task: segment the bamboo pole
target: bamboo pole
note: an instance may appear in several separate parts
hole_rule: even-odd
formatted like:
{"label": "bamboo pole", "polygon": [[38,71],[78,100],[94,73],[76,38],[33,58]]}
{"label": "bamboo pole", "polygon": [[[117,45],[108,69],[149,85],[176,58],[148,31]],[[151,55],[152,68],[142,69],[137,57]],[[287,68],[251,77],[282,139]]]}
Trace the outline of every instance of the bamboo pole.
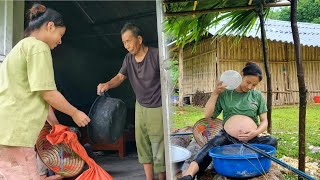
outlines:
{"label": "bamboo pole", "polygon": [[262,3],[261,1],[260,6],[258,12],[259,20],[260,18],[261,34],[261,41],[263,53],[263,59],[265,70],[266,77],[267,81],[267,106],[268,110],[267,114],[268,124],[268,133],[272,134],[272,121],[271,117],[272,111],[272,91],[271,76],[269,68],[267,49],[266,42],[266,35],[264,18],[263,9],[264,8]]}
{"label": "bamboo pole", "polygon": [[[297,0],[292,0],[291,3],[291,26],[294,44],[295,56],[297,70],[297,74],[299,87],[299,97],[300,95],[299,104],[299,166],[298,164],[299,170],[300,170],[304,172],[305,170],[305,134],[306,112],[306,89],[304,77],[304,73],[302,65],[301,53],[300,44],[299,33],[297,23]],[[300,175],[299,179],[303,179]]]}
{"label": "bamboo pole", "polygon": [[179,101],[178,103],[179,107],[183,107],[183,95],[184,97],[183,92],[184,92],[183,85],[183,74],[184,76],[183,71],[183,47],[180,47],[179,52],[179,66],[178,64],[179,68],[178,66],[179,72]]}
{"label": "bamboo pole", "polygon": [[[246,10],[251,10],[256,8],[256,6],[251,5],[249,6],[241,6],[237,7],[221,8],[210,9],[200,10],[191,11],[173,12],[164,12],[164,16],[168,17],[177,16],[184,16],[195,15],[210,14],[208,13],[223,12],[237,11]],[[264,6],[266,7],[275,7],[290,6],[290,1],[282,1],[284,2],[269,3]]]}

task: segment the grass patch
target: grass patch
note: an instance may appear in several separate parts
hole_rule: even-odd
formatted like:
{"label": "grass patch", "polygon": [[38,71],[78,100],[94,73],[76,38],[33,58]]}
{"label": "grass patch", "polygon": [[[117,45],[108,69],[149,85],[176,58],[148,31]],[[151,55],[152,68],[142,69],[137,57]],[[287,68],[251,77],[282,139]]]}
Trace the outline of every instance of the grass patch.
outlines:
{"label": "grass patch", "polygon": [[[278,147],[276,156],[280,158],[284,155],[289,157],[298,158],[298,141],[299,123],[299,109],[298,105],[294,105],[290,106],[274,106],[272,113],[272,126],[273,134],[278,140]],[[316,146],[320,146],[320,105],[308,104],[307,108],[306,117],[306,155],[312,158],[316,161],[320,161],[320,153],[311,153],[308,147],[311,145]],[[204,110],[200,107],[190,106],[184,106],[182,111],[179,107],[173,107],[173,116],[172,127],[176,128],[180,128],[188,126],[193,126],[199,119],[203,118],[203,114]],[[218,118],[222,118],[221,114]]]}
{"label": "grass patch", "polygon": [[204,114],[203,108],[200,107],[187,105],[188,106],[184,106],[183,109],[178,108],[180,107],[175,106],[172,108],[170,109],[173,109],[173,117],[172,126],[170,127],[179,128],[180,128],[188,126],[193,126],[199,119],[203,118]]}

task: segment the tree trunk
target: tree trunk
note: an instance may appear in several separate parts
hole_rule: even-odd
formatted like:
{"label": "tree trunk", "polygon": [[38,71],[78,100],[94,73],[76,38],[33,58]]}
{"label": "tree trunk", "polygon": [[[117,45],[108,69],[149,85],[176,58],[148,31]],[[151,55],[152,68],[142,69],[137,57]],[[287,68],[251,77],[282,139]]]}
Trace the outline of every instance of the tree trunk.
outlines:
{"label": "tree trunk", "polygon": [[[296,61],[297,73],[299,89],[299,98],[300,96],[299,103],[299,170],[300,170],[304,172],[305,170],[305,130],[306,108],[306,88],[304,78],[304,73],[302,65],[301,53],[300,46],[300,42],[296,16],[297,6],[297,0],[292,0],[291,3],[291,25],[294,44],[295,59]],[[303,177],[299,177],[300,180]]]}
{"label": "tree trunk", "polygon": [[261,41],[263,53],[263,59],[264,65],[267,81],[267,106],[268,110],[267,114],[268,124],[268,133],[272,134],[272,122],[271,118],[272,112],[272,91],[271,76],[269,68],[268,56],[267,52],[266,39],[265,25],[263,9],[263,5],[264,4],[260,3],[260,7],[257,13],[258,13],[259,19],[260,19],[261,33]]}

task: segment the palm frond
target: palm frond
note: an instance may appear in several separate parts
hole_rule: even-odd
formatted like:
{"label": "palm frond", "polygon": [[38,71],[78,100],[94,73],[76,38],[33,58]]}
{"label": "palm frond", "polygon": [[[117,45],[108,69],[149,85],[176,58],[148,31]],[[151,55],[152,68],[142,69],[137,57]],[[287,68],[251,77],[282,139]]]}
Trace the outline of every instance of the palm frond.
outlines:
{"label": "palm frond", "polygon": [[[215,26],[221,28],[216,31],[215,38],[218,38],[224,35],[231,34],[241,37],[246,35],[252,28],[257,20],[258,16],[255,10],[243,10],[239,11],[235,11],[224,13],[211,13],[200,15],[191,16],[173,17],[167,17],[164,30],[167,35],[172,37],[176,40],[176,44],[183,47],[187,43],[197,43],[201,37],[207,35],[210,28]],[[235,7],[243,6],[247,5],[247,1],[224,0],[216,1],[205,0],[201,1],[199,0],[199,4],[196,9],[208,9],[212,8]],[[193,3],[187,2],[189,3],[177,4],[172,5],[170,11],[175,12],[190,10],[192,9]],[[264,11],[265,15],[265,19],[268,16],[270,8],[266,8]],[[253,4],[257,5],[261,2],[258,0],[254,0]]]}

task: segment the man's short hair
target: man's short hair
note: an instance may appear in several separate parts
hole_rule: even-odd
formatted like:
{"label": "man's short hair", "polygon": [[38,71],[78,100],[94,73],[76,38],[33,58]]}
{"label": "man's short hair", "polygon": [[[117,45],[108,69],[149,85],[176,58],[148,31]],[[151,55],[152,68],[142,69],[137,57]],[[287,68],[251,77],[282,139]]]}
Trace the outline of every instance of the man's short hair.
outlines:
{"label": "man's short hair", "polygon": [[130,30],[132,32],[135,37],[141,36],[142,37],[143,37],[141,29],[136,25],[132,23],[126,23],[121,30],[121,35],[127,31]]}

